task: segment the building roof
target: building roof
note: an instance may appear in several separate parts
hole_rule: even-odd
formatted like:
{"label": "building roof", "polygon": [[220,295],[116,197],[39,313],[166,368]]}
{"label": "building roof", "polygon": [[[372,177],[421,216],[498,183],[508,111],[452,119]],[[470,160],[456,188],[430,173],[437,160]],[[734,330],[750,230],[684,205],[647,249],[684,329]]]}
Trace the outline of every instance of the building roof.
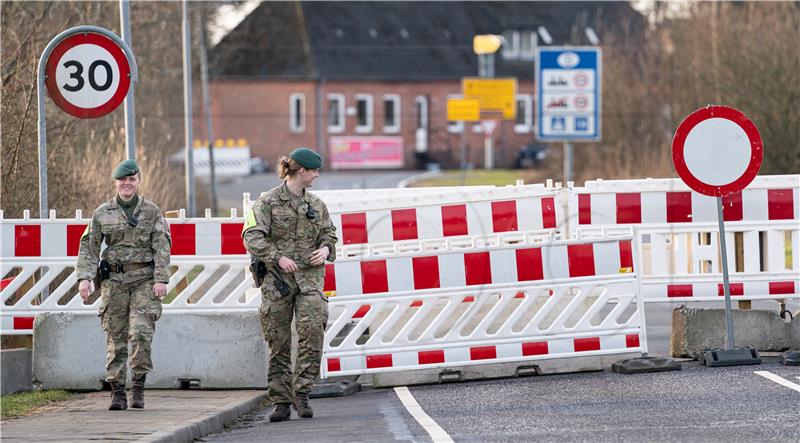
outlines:
{"label": "building roof", "polygon": [[[552,37],[552,45],[589,45],[583,27],[591,27],[597,32],[624,23],[643,30],[645,20],[626,2],[450,2],[433,1],[415,2],[264,2],[211,50],[212,74],[215,78],[282,78],[342,80],[427,80],[450,79],[477,74],[477,59],[472,49],[472,37],[478,34],[502,34],[507,31],[536,32],[542,25]],[[495,58],[496,76],[533,77],[532,60],[507,60],[498,53]]]}

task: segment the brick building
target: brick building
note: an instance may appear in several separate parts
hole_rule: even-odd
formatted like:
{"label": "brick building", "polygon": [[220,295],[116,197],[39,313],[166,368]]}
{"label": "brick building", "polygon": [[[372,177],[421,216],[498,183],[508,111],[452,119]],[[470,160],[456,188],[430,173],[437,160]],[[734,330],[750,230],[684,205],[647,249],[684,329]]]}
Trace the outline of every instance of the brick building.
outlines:
{"label": "brick building", "polygon": [[[511,166],[519,149],[534,139],[534,55],[537,44],[588,44],[594,30],[613,22],[621,29],[643,29],[643,19],[627,3],[615,2],[263,2],[210,51],[212,120],[217,138],[248,139],[253,153],[273,164],[280,155],[297,146],[311,146],[325,153],[326,168],[417,168],[429,160],[447,167],[459,167],[463,148],[469,162],[480,168],[483,164],[483,135],[478,124],[446,121],[446,98],[461,96],[461,77],[477,76],[477,59],[472,50],[472,36],[479,34],[501,34],[506,42],[495,58],[495,76],[518,78],[517,112],[516,121],[503,121],[494,132],[495,164],[500,167]],[[204,137],[205,127],[198,112],[195,124],[197,138]]]}

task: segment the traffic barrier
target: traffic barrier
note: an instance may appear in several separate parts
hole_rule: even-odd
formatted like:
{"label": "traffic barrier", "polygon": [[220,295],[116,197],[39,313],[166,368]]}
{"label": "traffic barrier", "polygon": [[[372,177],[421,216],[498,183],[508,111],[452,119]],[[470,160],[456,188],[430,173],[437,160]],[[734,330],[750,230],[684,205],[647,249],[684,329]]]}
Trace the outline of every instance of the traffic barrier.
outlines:
{"label": "traffic barrier", "polygon": [[376,261],[345,260],[334,265],[334,273],[361,274],[361,280],[336,285],[336,297],[329,299],[330,318],[325,337],[323,377],[387,372],[593,355],[646,352],[641,301],[634,267],[630,240],[600,240],[592,242],[580,241],[556,242],[532,248],[526,245],[494,248],[467,253],[445,253],[432,258],[415,256]]}
{"label": "traffic barrier", "polygon": [[[578,238],[602,237],[615,232],[629,236],[635,226],[641,262],[642,291],[646,302],[665,302],[678,300],[707,301],[719,300],[722,293],[719,289],[722,282],[718,242],[719,238],[715,198],[693,192],[679,179],[590,181],[582,188],[574,188],[569,197],[569,223]],[[766,299],[781,300],[800,297],[800,175],[759,176],[743,191],[723,198],[728,264],[731,274],[731,295],[740,299]]]}

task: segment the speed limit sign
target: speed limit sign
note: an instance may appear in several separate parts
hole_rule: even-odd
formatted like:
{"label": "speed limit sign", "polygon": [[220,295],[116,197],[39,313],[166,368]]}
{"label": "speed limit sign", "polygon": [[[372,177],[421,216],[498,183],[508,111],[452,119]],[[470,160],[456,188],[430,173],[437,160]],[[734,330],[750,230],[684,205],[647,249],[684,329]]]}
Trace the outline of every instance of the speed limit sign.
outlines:
{"label": "speed limit sign", "polygon": [[99,33],[83,32],[65,38],[56,45],[47,58],[45,70],[46,76],[45,82],[49,95],[59,108],[73,116],[80,118],[98,118],[111,112],[123,102],[130,87],[130,64],[123,49],[108,37]]}

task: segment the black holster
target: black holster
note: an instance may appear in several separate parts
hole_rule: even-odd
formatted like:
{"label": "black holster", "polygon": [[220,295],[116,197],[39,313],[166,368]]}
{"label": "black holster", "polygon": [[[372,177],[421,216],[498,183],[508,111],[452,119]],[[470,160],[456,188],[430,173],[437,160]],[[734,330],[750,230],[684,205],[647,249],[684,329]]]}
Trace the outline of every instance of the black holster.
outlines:
{"label": "black holster", "polygon": [[99,290],[101,285],[103,281],[110,278],[111,269],[111,265],[107,260],[103,259],[100,262],[93,281],[96,290]]}
{"label": "black holster", "polygon": [[288,296],[291,291],[289,285],[274,271],[270,269],[270,273],[274,275],[275,281],[275,286],[277,290],[278,290],[282,297]]}
{"label": "black holster", "polygon": [[266,265],[255,257],[251,255],[251,261],[249,267],[251,273],[256,287],[261,287],[266,277],[267,273]]}

